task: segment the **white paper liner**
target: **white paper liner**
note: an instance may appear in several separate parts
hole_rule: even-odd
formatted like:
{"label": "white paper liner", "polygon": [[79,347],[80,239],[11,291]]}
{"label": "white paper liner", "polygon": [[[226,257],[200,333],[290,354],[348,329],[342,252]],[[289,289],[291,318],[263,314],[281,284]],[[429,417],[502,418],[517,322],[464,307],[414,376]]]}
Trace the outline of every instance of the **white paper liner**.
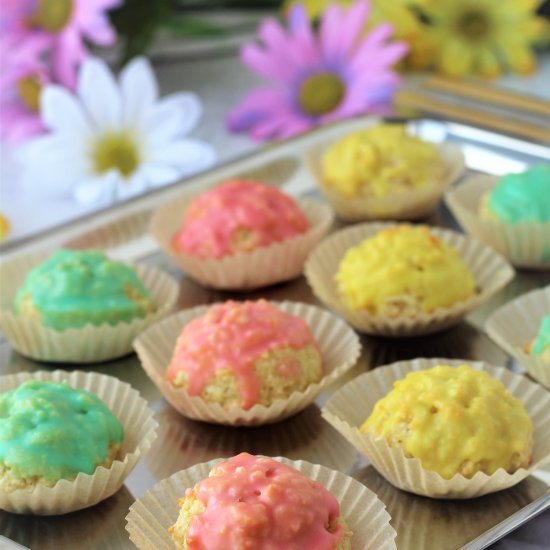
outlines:
{"label": "white paper liner", "polygon": [[190,466],[216,458],[236,455],[244,449],[251,454],[271,456],[283,456],[295,460],[301,459],[313,462],[342,471],[351,471],[357,459],[357,451],[339,432],[322,419],[320,409],[315,405],[311,405],[290,419],[271,425],[268,432],[262,428],[230,429],[220,425],[208,425],[185,418],[169,405],[156,417],[159,423],[158,436],[146,458],[147,465],[157,479],[162,479]]}
{"label": "white paper liner", "polygon": [[360,353],[360,344],[357,335],[346,323],[323,309],[306,304],[284,301],[286,302],[270,302],[283,311],[301,317],[307,323],[319,345],[325,373],[320,382],[310,385],[304,392],[294,391],[287,400],[280,399],[275,401],[269,406],[258,404],[247,410],[236,408],[226,411],[218,403],[207,403],[197,396],[189,396],[185,389],[175,387],[166,379],[165,374],[172,357],[176,342],[184,326],[192,320],[204,314],[211,306],[200,306],[182,311],[150,327],[135,340],[134,346],[144,370],[171,405],[182,414],[193,419],[220,424],[249,426],[274,423],[302,410],[314,401],[316,397],[350,369],[356,362]]}
{"label": "white paper liner", "polygon": [[459,254],[471,272],[476,282],[477,292],[471,297],[448,308],[439,308],[430,313],[419,313],[413,316],[391,318],[379,315],[373,315],[366,311],[357,311],[349,309],[339,294],[335,278],[341,259],[350,248],[358,245],[367,238],[372,237],[382,230],[396,225],[391,223],[365,223],[338,231],[320,243],[309,256],[304,271],[310,286],[317,297],[332,309],[336,311],[356,329],[366,333],[396,337],[424,335],[436,332],[454,325],[506,285],[513,277],[514,271],[504,259],[490,248],[471,238],[466,237],[456,232],[430,226],[430,232],[458,250]]}
{"label": "white paper liner", "polygon": [[220,289],[243,290],[257,288],[292,279],[300,275],[305,261],[310,251],[327,232],[334,217],[329,207],[317,201],[305,199],[295,200],[310,222],[310,229],[302,234],[268,246],[218,259],[200,259],[174,250],[171,243],[173,236],[180,228],[184,213],[190,203],[200,193],[188,193],[159,207],[153,215],[151,222],[151,231],[161,248],[169,255],[173,262],[189,276],[205,286]]}
{"label": "white paper liner", "polygon": [[18,258],[0,265],[0,278],[3,287],[0,297],[0,328],[15,349],[20,353],[35,360],[72,363],[87,363],[103,361],[126,355],[132,351],[132,343],[135,337],[148,326],[167,315],[175,306],[179,292],[178,282],[162,271],[149,265],[139,264],[134,265],[139,279],[150,292],[156,307],[155,312],[127,323],[123,322],[113,325],[106,323],[97,326],[89,325],[79,328],[71,328],[60,331],[44,326],[38,319],[29,319],[16,315],[13,311],[13,303],[16,293],[30,270],[44,261],[52,253],[48,252]]}
{"label": "white paper liner", "polygon": [[[496,367],[486,363],[436,358],[432,359],[419,358],[412,361],[402,361],[365,373],[339,390],[328,402],[322,411],[323,416],[355,446],[390,483],[403,490],[434,498],[472,498],[511,487],[525,478],[532,472],[550,460],[550,393],[537,384],[502,367]],[[532,461],[529,469],[520,468],[511,475],[501,468],[490,476],[478,471],[470,480],[458,473],[447,481],[436,472],[424,470],[419,459],[406,457],[402,449],[390,447],[384,438],[360,432],[359,427],[370,415],[376,402],[392,390],[394,381],[404,378],[408,372],[431,368],[437,365],[458,366],[465,363],[477,370],[483,370],[502,382],[511,393],[522,401],[534,427],[534,444]]]}
{"label": "white paper liner", "polygon": [[446,189],[463,174],[465,167],[464,155],[456,144],[448,142],[437,146],[446,168],[444,176],[441,180],[425,187],[383,197],[347,197],[338,192],[335,188],[325,183],[322,167],[322,157],[332,142],[323,142],[314,146],[305,153],[305,162],[315,180],[319,185],[323,193],[340,218],[350,221],[383,220],[415,220],[426,216],[435,208]]}
{"label": "white paper liner", "polygon": [[355,473],[354,477],[374,491],[386,506],[391,518],[391,523],[397,532],[396,544],[398,548],[411,549],[440,549],[461,548],[475,537],[480,535],[542,496],[548,491],[547,484],[532,475],[511,489],[471,500],[447,500],[442,507],[441,500],[425,498],[398,490],[382,478],[371,465]]}
{"label": "white paper liner", "polygon": [[493,313],[487,321],[485,327],[487,334],[503,349],[517,359],[529,374],[546,387],[550,389],[550,364],[544,364],[536,355],[526,353],[525,346],[536,338],[543,318],[550,313],[550,286],[529,292],[503,306]]}
{"label": "white paper liner", "polygon": [[524,222],[513,224],[509,224],[496,220],[486,220],[480,217],[479,210],[482,197],[494,187],[498,179],[493,176],[474,176],[445,194],[445,201],[454,215],[467,232],[489,245],[511,261],[515,266],[540,269],[550,269],[550,223]]}
{"label": "white paper liner", "polygon": [[61,480],[52,488],[39,483],[32,491],[19,490],[6,494],[0,492],[0,509],[17,513],[44,515],[64,514],[94,505],[117,492],[140,458],[147,452],[156,436],[157,423],[153,418],[153,413],[139,393],[128,384],[114,377],[92,372],[73,371],[69,372],[57,370],[20,373],[0,377],[0,392],[5,392],[16,388],[28,380],[37,380],[61,382],[67,380],[71,387],[87,390],[101,398],[124,427],[125,437],[117,460],[108,468],[101,466],[92,474],[80,473],[73,481]]}
{"label": "white paper liner", "polygon": [[[388,550],[396,548],[395,543],[396,532],[389,523],[390,517],[383,504],[372,491],[354,479],[340,472],[303,461],[294,461],[280,457],[273,457],[277,461],[295,468],[308,477],[319,482],[336,497],[340,504],[340,511],[348,526],[353,532],[352,547],[357,550]],[[217,459],[181,471],[158,483],[133,504],[128,515],[126,528],[130,535],[130,540],[141,550],[173,550],[174,544],[168,533],[168,528],[175,523],[179,513],[178,499],[184,496],[186,489],[192,487],[206,477],[210,471],[221,459]]]}

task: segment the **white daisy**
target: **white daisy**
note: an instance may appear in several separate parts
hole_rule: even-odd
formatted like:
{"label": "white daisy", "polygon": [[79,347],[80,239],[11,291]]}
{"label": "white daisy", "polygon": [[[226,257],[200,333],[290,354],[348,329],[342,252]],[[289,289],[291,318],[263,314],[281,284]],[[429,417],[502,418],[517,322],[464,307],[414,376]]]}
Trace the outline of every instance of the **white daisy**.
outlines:
{"label": "white daisy", "polygon": [[136,58],[122,70],[118,82],[103,61],[91,57],[80,68],[76,97],[64,88],[54,85],[45,86],[41,96],[41,114],[44,125],[50,133],[27,142],[21,149],[21,156],[24,161],[23,179],[31,188],[53,194],[72,192],[77,201],[85,204],[123,199],[142,192],[146,189],[167,184],[211,166],[215,159],[215,152],[209,144],[184,136],[194,129],[201,114],[201,103],[193,93],[176,93],[159,100],[156,80],[149,62],[143,58]]}

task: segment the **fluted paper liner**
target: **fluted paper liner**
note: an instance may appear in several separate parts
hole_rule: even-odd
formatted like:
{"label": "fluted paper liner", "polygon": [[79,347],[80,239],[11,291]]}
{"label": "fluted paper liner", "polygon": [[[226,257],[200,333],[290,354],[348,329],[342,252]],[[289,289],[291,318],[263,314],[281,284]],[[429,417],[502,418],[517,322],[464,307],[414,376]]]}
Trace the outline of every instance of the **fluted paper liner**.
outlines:
{"label": "fluted paper liner", "polygon": [[537,336],[541,322],[546,315],[550,314],[550,285],[542,289],[538,289],[525,294],[501,307],[490,316],[485,326],[488,335],[503,349],[518,360],[519,362],[531,376],[550,389],[550,364],[544,364],[536,355],[526,353],[525,345],[532,342]]}
{"label": "fluted paper liner", "polygon": [[324,377],[317,383],[311,384],[304,392],[295,391],[286,399],[278,399],[268,406],[257,404],[247,410],[240,408],[225,410],[218,403],[208,403],[197,396],[190,396],[185,389],[174,387],[164,376],[173,354],[177,340],[185,325],[207,311],[208,306],[201,306],[185,310],[169,317],[146,330],[135,340],[134,347],[144,369],[159,390],[175,409],[189,418],[220,424],[249,426],[273,423],[297,413],[312,403],[319,394],[325,390],[356,363],[360,352],[360,344],[357,335],[346,323],[323,309],[305,304],[285,301],[271,303],[287,313],[301,317],[308,325],[319,346],[323,361]]}
{"label": "fluted paper liner", "polygon": [[[303,461],[293,461],[279,456],[274,459],[298,470],[308,477],[322,484],[340,502],[340,514],[354,534],[351,540],[354,550],[388,550],[396,548],[395,543],[396,532],[389,523],[390,517],[384,505],[372,491],[354,479],[340,472],[318,465]],[[168,533],[168,528],[176,522],[179,512],[178,499],[183,497],[187,488],[191,488],[203,479],[207,477],[210,471],[221,459],[216,459],[181,471],[158,483],[131,506],[127,519],[126,529],[130,534],[130,540],[141,550],[173,550],[174,544]]]}
{"label": "fluted paper liner", "polygon": [[329,207],[317,201],[305,199],[295,200],[310,222],[310,229],[304,233],[265,247],[260,247],[250,252],[244,252],[218,259],[201,259],[174,250],[172,246],[172,238],[180,228],[184,213],[190,203],[200,193],[188,193],[159,207],[153,215],[151,222],[151,231],[162,249],[169,255],[173,262],[189,276],[205,286],[220,289],[246,290],[261,287],[295,278],[301,274],[305,260],[312,249],[327,232],[334,218]]}
{"label": "fluted paper liner", "polygon": [[9,493],[0,493],[0,509],[17,513],[44,515],[64,514],[91,506],[107,498],[117,492],[140,458],[147,452],[156,436],[157,423],[153,418],[153,413],[139,393],[128,384],[114,377],[92,372],[73,371],[69,372],[57,370],[51,371],[24,372],[0,377],[0,392],[4,392],[17,388],[27,380],[37,380],[61,382],[66,380],[71,387],[87,390],[101,398],[124,427],[125,436],[118,457],[108,469],[100,465],[93,474],[80,473],[74,480],[60,480],[52,488],[39,483],[32,491],[19,490]]}
{"label": "fluted paper liner", "polygon": [[522,222],[514,224],[508,224],[498,220],[487,220],[480,217],[479,210],[482,197],[494,187],[498,179],[493,176],[476,176],[469,179],[446,194],[445,200],[453,214],[468,233],[489,245],[511,261],[515,266],[542,269],[550,269],[550,222]]}
{"label": "fluted paper liner", "polygon": [[29,271],[44,261],[52,253],[39,253],[4,262],[0,267],[0,279],[2,283],[2,292],[0,298],[0,328],[15,349],[20,353],[35,360],[72,363],[87,363],[103,361],[126,355],[132,351],[132,342],[137,335],[148,326],[162,318],[172,310],[178,298],[179,288],[177,282],[171,277],[159,269],[143,264],[134,265],[138,277],[151,294],[156,307],[155,312],[129,322],[122,322],[112,325],[105,323],[97,326],[92,324],[79,328],[70,328],[60,331],[44,326],[38,319],[29,319],[16,315],[13,311],[13,303],[16,293]]}
{"label": "fluted paper liner", "polygon": [[336,311],[356,329],[366,333],[396,337],[415,336],[433,333],[457,324],[467,315],[506,285],[513,277],[514,271],[504,259],[490,248],[471,238],[466,237],[456,232],[430,226],[430,232],[456,249],[475,279],[477,288],[475,294],[466,300],[459,302],[448,308],[439,308],[430,313],[420,312],[413,316],[402,316],[393,318],[381,315],[374,315],[366,311],[350,309],[339,294],[335,277],[338,271],[340,261],[349,249],[358,245],[364,240],[374,236],[381,230],[397,226],[391,223],[364,223],[339,231],[322,241],[309,256],[304,271],[310,286],[317,297],[332,309]]}
{"label": "fluted paper liner", "polygon": [[445,165],[445,173],[442,179],[427,186],[381,197],[367,196],[347,197],[331,186],[326,184],[322,168],[322,156],[331,144],[324,142],[314,146],[305,153],[305,162],[314,178],[320,186],[323,193],[340,218],[350,221],[383,220],[415,220],[426,216],[435,208],[446,189],[461,176],[465,168],[464,156],[458,146],[452,143],[442,143],[437,146]]}
{"label": "fluted paper liner", "polygon": [[[365,373],[343,387],[330,399],[322,411],[323,416],[355,446],[389,482],[401,489],[424,496],[436,498],[473,498],[511,487],[525,478],[532,472],[550,460],[550,393],[537,384],[502,367],[496,367],[483,362],[473,362],[461,360],[419,358],[412,361],[402,361]],[[444,365],[458,366],[465,363],[477,370],[483,370],[502,382],[513,395],[521,400],[533,423],[534,431],[534,445],[531,465],[528,469],[520,468],[511,475],[501,468],[491,475],[478,471],[470,480],[458,473],[447,481],[436,472],[424,470],[419,459],[406,457],[402,449],[390,447],[384,438],[360,432],[359,427],[370,415],[376,402],[392,390],[394,382],[405,377],[408,372]]]}

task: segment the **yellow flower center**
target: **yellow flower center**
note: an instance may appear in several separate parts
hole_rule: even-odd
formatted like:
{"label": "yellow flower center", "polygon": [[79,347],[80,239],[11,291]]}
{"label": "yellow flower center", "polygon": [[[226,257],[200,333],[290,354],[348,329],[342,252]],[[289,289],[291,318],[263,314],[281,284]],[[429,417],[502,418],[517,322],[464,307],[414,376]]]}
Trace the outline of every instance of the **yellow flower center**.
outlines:
{"label": "yellow flower center", "polygon": [[137,145],[131,134],[124,132],[117,133],[113,132],[105,135],[95,143],[92,154],[95,173],[102,174],[112,169],[117,170],[120,174],[126,178],[133,174],[139,164],[139,153]]}
{"label": "yellow flower center", "polygon": [[457,24],[458,33],[470,40],[478,40],[486,37],[490,29],[490,22],[486,13],[479,11],[467,11],[459,17]]}
{"label": "yellow flower center", "polygon": [[299,89],[299,103],[303,111],[307,114],[313,116],[319,116],[330,113],[341,103],[345,93],[345,86],[341,79],[337,76],[331,73],[319,73],[304,80]]}
{"label": "yellow flower center", "polygon": [[73,10],[73,0],[38,0],[38,6],[36,11],[29,19],[29,23],[33,26],[40,27],[51,33],[56,33],[62,30],[67,25],[71,18]]}
{"label": "yellow flower center", "polygon": [[18,80],[17,85],[17,89],[20,98],[24,105],[31,111],[38,112],[40,107],[40,99],[41,85],[37,76],[32,74],[29,75]]}

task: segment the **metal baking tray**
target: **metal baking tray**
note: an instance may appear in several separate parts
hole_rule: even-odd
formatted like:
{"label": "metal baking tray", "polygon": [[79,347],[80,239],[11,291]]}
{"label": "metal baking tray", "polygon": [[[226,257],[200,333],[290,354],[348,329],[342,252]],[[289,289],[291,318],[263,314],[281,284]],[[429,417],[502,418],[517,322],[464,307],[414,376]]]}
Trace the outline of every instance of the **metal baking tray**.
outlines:
{"label": "metal baking tray", "polygon": [[[324,394],[312,405],[294,417],[271,426],[252,428],[231,428],[192,421],[181,416],[170,407],[141,368],[136,357],[132,355],[112,362],[79,367],[115,376],[133,385],[150,402],[160,424],[158,437],[151,450],[140,462],[117,494],[92,508],[58,517],[19,516],[0,511],[0,535],[33,550],[74,548],[75,542],[82,549],[132,548],[125,529],[125,515],[133,501],[158,481],[183,468],[217,457],[231,456],[241,451],[317,462],[352,475],[373,489],[387,506],[397,533],[398,550],[447,550],[484,548],[550,507],[550,470],[539,470],[514,488],[476,499],[463,501],[434,500],[399,491],[384,480],[351,445],[320,417],[320,408],[329,395]],[[300,153],[317,140],[345,133],[365,125],[365,119],[359,118],[319,130],[224,165],[206,173],[30,239],[3,248],[3,258],[40,249],[69,245],[82,247],[105,246],[111,254],[123,259],[146,262],[163,268],[181,281],[178,309],[234,298],[288,299],[318,304],[304,278],[247,293],[221,292],[203,288],[184,276],[158,248],[147,232],[148,219],[153,209],[185,188],[201,188],[234,175],[253,175],[259,167],[272,164],[279,177],[283,172],[286,180],[283,188],[291,194],[322,199],[300,162]],[[436,335],[409,339],[385,339],[362,335],[363,354],[358,363],[340,384],[369,369],[398,360],[420,357],[440,357],[482,360],[517,371],[522,369],[482,332],[483,322],[495,308],[522,293],[550,283],[550,273],[521,271],[510,285],[456,327]],[[417,134],[434,141],[452,140],[462,145],[469,170],[498,174],[536,163],[550,163],[550,148],[453,122],[420,119],[408,122]],[[58,368],[64,365],[37,363],[14,352],[4,338],[0,342],[0,374]],[[432,225],[459,228],[445,206],[441,202],[436,211],[425,221]],[[8,541],[0,538],[0,548],[8,547]],[[540,548],[549,541],[540,539]]]}

